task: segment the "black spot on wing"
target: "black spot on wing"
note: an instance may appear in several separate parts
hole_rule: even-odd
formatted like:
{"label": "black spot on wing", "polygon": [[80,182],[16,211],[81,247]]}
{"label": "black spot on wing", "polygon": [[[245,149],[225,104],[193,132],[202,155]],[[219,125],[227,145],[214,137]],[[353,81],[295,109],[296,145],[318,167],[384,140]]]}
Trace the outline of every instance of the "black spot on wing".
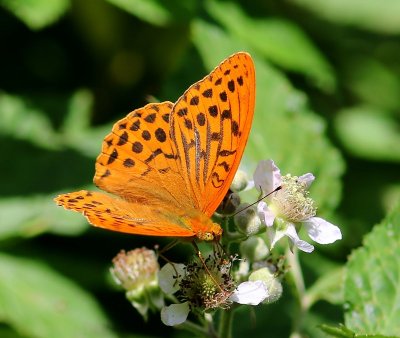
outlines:
{"label": "black spot on wing", "polygon": [[221,101],[226,102],[227,100],[227,95],[225,91],[224,91],[222,92],[221,92],[219,96],[220,96]]}
{"label": "black spot on wing", "polygon": [[118,157],[118,152],[115,148],[111,154],[108,159],[107,164],[110,164],[114,162]]}
{"label": "black spot on wing", "polygon": [[120,136],[117,144],[119,146],[121,146],[127,143],[128,141],[128,134],[125,130]]}
{"label": "black spot on wing", "polygon": [[161,128],[157,128],[155,132],[155,136],[158,141],[161,142],[165,142],[167,137],[165,131]]}
{"label": "black spot on wing", "polygon": [[202,95],[207,98],[211,98],[213,96],[213,92],[211,88],[208,89],[204,90],[206,91],[203,91]]}
{"label": "black spot on wing", "polygon": [[190,105],[194,105],[195,106],[199,104],[199,97],[197,96],[193,96],[195,97],[192,97],[190,101]]}
{"label": "black spot on wing", "polygon": [[132,144],[132,151],[136,153],[141,153],[143,151],[143,147],[142,143],[137,141]]}
{"label": "black spot on wing", "polygon": [[218,114],[218,107],[215,105],[211,106],[208,109],[209,113],[212,117],[216,117]]}
{"label": "black spot on wing", "polygon": [[147,122],[150,123],[154,123],[156,119],[156,113],[153,113],[148,115],[143,119]]}

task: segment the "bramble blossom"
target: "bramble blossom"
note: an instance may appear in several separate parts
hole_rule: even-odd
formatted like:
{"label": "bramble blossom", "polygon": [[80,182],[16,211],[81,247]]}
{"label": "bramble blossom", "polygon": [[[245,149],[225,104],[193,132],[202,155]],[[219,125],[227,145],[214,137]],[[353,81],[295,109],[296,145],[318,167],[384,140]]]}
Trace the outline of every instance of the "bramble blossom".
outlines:
{"label": "bramble blossom", "polygon": [[270,243],[271,250],[277,242],[285,236],[289,238],[291,244],[296,246],[303,251],[309,253],[314,250],[314,246],[299,238],[297,232],[301,226],[305,228],[310,238],[320,244],[330,244],[342,238],[340,229],[336,226],[316,216],[316,208],[313,201],[309,196],[308,189],[315,178],[310,172],[299,177],[288,175],[282,176],[279,169],[272,160],[266,160],[259,163],[254,174],[254,186],[264,194],[270,193],[279,187],[282,187],[267,197],[263,201],[259,202],[257,208],[258,214],[261,220],[267,227],[267,232]]}
{"label": "bramble blossom", "polygon": [[243,282],[236,287],[234,282],[230,274],[230,270],[232,261],[217,257],[210,257],[205,260],[207,270],[201,263],[192,263],[185,266],[184,264],[174,264],[168,263],[161,269],[158,275],[159,283],[160,288],[167,294],[171,295],[178,292],[181,303],[165,306],[161,311],[161,319],[164,324],[169,326],[173,326],[181,324],[186,321],[190,311],[203,311],[217,308],[228,309],[233,302],[250,305],[257,305],[264,301],[269,295],[268,289],[266,283],[261,280],[255,280]]}

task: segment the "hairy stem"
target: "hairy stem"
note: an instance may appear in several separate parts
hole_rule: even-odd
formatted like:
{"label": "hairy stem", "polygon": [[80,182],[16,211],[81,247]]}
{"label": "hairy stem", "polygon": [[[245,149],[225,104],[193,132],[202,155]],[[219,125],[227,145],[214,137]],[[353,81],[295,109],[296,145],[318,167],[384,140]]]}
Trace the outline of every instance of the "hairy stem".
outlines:
{"label": "hairy stem", "polygon": [[232,336],[232,326],[234,311],[233,309],[229,309],[227,310],[222,310],[219,325],[219,338],[231,338]]}
{"label": "hairy stem", "polygon": [[294,248],[293,254],[288,247],[286,254],[290,267],[290,272],[288,276],[289,281],[292,287],[292,292],[297,304],[296,311],[293,317],[292,328],[293,326],[291,337],[293,338],[302,336],[300,333],[303,320],[307,307],[304,303],[305,291],[305,285],[303,275],[300,264],[298,256],[298,252],[297,248]]}
{"label": "hairy stem", "polygon": [[188,320],[186,320],[186,321],[178,326],[175,327],[182,330],[184,330],[189,331],[197,336],[201,336],[205,337],[216,338],[216,336],[214,335],[210,335],[208,328],[205,328]]}

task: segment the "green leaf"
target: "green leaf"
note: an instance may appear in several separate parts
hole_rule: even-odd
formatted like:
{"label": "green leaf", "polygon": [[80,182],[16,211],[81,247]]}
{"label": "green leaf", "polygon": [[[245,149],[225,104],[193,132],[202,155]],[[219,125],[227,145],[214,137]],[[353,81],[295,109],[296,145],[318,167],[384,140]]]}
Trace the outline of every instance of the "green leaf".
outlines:
{"label": "green leaf", "polygon": [[[272,158],[281,169],[283,174],[290,173],[294,175],[301,175],[307,172],[312,172],[317,178],[312,187],[312,196],[318,202],[319,211],[323,214],[334,209],[339,201],[341,189],[340,177],[344,169],[343,159],[338,151],[330,143],[325,133],[325,122],[307,108],[305,95],[294,89],[290,83],[283,74],[261,59],[257,52],[252,53],[256,68],[256,102],[255,115],[250,136],[245,153],[245,157],[241,164],[248,174],[252,175],[257,162],[263,159]],[[198,20],[194,22],[192,33],[192,39],[208,69],[212,69],[222,60],[234,51],[242,50],[253,51],[246,44],[238,42],[234,36],[227,34],[219,28]],[[209,48],[211,44],[213,48]]]}
{"label": "green leaf", "polygon": [[136,16],[141,19],[149,22],[154,25],[161,26],[165,25],[170,22],[172,18],[172,14],[163,5],[160,0],[107,0],[107,1]]}
{"label": "green leaf", "polygon": [[[239,41],[216,25],[211,24],[203,20],[194,19],[191,26],[192,40],[198,50],[207,69],[210,71],[224,59],[235,52],[242,51],[249,51],[250,49],[246,43]],[[211,50],[210,45],[214,47]]]}
{"label": "green leaf", "polygon": [[384,209],[387,210],[392,210],[397,204],[399,200],[400,202],[400,183],[396,183],[398,184],[390,184],[386,186],[385,187],[383,193],[382,204],[384,205]]}
{"label": "green leaf", "polygon": [[69,108],[65,119],[62,128],[65,134],[69,134],[71,135],[78,134],[85,131],[90,128],[90,123],[93,104],[93,96],[91,92],[87,90],[77,90],[71,97],[69,101]]}
{"label": "green leaf", "polygon": [[308,307],[310,307],[315,303],[320,300],[325,300],[333,304],[343,304],[344,300],[343,291],[344,267],[339,267],[325,274],[316,281],[306,292],[305,297],[305,301]]}
{"label": "green leaf", "polygon": [[331,336],[331,337],[348,338],[354,338],[354,332],[353,332],[345,327],[346,326],[340,325],[339,327],[329,326],[331,325],[322,324],[321,326],[320,324],[320,329]]}
{"label": "green leaf", "polygon": [[399,126],[395,119],[377,108],[369,106],[356,106],[356,107],[344,109],[339,112],[335,118],[334,124],[335,130],[340,140],[349,152],[359,157],[374,160],[379,160],[400,161],[400,136],[398,132]]}
{"label": "green leaf", "polygon": [[399,18],[400,12],[400,2],[396,0],[381,0],[379,1],[373,0],[291,0],[294,3],[304,7],[318,15],[335,23],[345,25],[349,25],[383,33],[391,33],[395,34],[400,32],[400,22]]}
{"label": "green leaf", "polygon": [[0,134],[12,137],[18,139],[28,141],[38,146],[48,149],[58,149],[60,145],[60,140],[54,130],[49,120],[44,113],[33,108],[29,105],[21,98],[0,92],[0,118],[1,122],[0,127]]}
{"label": "green leaf", "polygon": [[97,303],[85,292],[69,280],[56,273],[46,266],[31,260],[13,257],[0,253],[0,320],[12,327],[19,333],[25,337],[44,338],[69,338],[73,337],[98,338],[111,338],[116,336],[108,328],[109,324]]}
{"label": "green leaf", "polygon": [[52,24],[57,21],[60,17],[66,13],[70,5],[70,0],[54,0],[50,1],[46,0],[0,0],[0,5],[7,9],[27,25],[30,29],[35,30],[41,29]]}
{"label": "green leaf", "polygon": [[206,1],[206,7],[209,14],[240,39],[245,42],[261,55],[266,57],[275,64],[292,71],[298,72],[310,77],[314,81],[316,85],[327,91],[332,91],[335,86],[335,80],[334,75],[330,66],[324,57],[301,29],[301,28],[288,20],[270,18],[266,19],[257,19],[246,16],[242,9],[236,3],[230,2]]}
{"label": "green leaf", "polygon": [[353,58],[348,58],[345,65],[345,69],[346,73],[344,77],[344,83],[355,96],[361,101],[367,104],[381,108],[388,111],[394,111],[394,112],[400,108],[399,98],[400,88],[400,80],[397,74],[391,69],[384,64],[363,54],[362,57]]}
{"label": "green leaf", "polygon": [[57,194],[50,195],[26,197],[7,198],[0,199],[0,212],[1,216],[0,241],[12,237],[30,237],[38,235],[45,232],[48,232],[60,235],[78,235],[88,228],[87,221],[80,214],[67,211],[56,205],[53,199]]}
{"label": "green leaf", "polygon": [[0,337],[5,338],[25,338],[24,336],[20,335],[14,331],[13,332],[12,328],[6,327],[0,327]]}
{"label": "green leaf", "polygon": [[345,299],[347,306],[345,317],[345,323],[348,328],[360,334],[400,335],[399,319],[400,315],[400,260],[400,206],[397,206],[391,213],[364,238],[363,246],[353,252],[348,262],[345,277]]}
{"label": "green leaf", "polygon": [[378,334],[376,336],[375,334],[371,335],[357,334],[343,325],[338,326],[340,327],[329,326],[331,325],[322,324],[321,326],[320,324],[320,329],[326,333],[331,337],[348,338],[397,338],[394,336],[386,336]]}
{"label": "green leaf", "polygon": [[104,138],[107,134],[111,132],[112,124],[108,124],[97,127],[91,127],[90,124],[93,102],[93,97],[92,93],[86,90],[78,90],[72,95],[70,99],[68,112],[61,129],[61,139],[64,146],[75,150],[83,155],[94,159],[99,153],[101,149],[101,145]]}
{"label": "green leaf", "polygon": [[170,0],[166,1],[160,0],[106,0],[133,15],[156,26],[164,26],[176,21],[186,21],[191,18],[196,9],[198,4],[197,0],[187,0],[183,1],[179,0]]}

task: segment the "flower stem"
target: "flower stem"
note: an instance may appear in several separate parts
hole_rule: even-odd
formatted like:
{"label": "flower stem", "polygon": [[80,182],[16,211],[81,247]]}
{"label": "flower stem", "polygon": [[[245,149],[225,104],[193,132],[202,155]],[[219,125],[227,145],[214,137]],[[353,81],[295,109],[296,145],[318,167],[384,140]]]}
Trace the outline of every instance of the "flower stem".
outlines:
{"label": "flower stem", "polygon": [[286,254],[290,267],[290,272],[289,277],[293,295],[297,303],[297,307],[296,312],[293,317],[292,327],[292,333],[290,337],[299,337],[303,320],[307,307],[304,303],[305,291],[305,285],[303,276],[298,256],[298,252],[297,248],[294,248],[293,254],[288,247]]}
{"label": "flower stem", "polygon": [[210,335],[210,334],[207,329],[203,327],[188,320],[186,320],[186,321],[178,326],[176,326],[176,328],[188,331],[198,336],[209,337],[214,337],[214,335]]}
{"label": "flower stem", "polygon": [[219,325],[219,338],[231,338],[232,336],[232,325],[233,321],[234,309],[230,308],[232,309],[225,310],[221,310],[221,315]]}

